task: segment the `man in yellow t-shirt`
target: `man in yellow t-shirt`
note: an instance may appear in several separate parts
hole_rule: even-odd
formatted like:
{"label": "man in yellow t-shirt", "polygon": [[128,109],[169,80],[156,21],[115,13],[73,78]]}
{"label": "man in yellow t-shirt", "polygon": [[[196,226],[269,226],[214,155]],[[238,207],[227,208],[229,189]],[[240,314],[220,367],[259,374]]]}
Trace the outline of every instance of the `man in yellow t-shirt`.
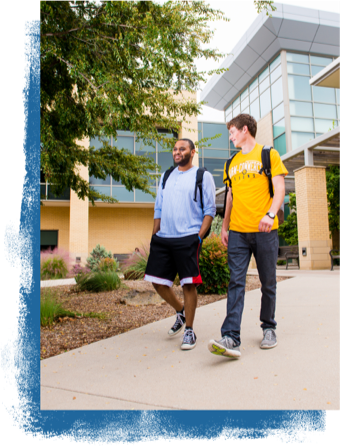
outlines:
{"label": "man in yellow t-shirt", "polygon": [[[261,151],[263,147],[255,141],[257,126],[256,120],[248,114],[240,114],[227,123],[231,142],[242,150],[233,157],[228,170],[230,181],[224,218],[221,233],[222,242],[228,249],[228,260],[230,272],[230,280],[228,288],[227,315],[222,325],[221,330],[222,339],[218,341],[214,340],[209,341],[208,347],[211,353],[227,357],[240,358],[240,328],[244,302],[246,275],[251,255],[254,254],[262,287],[261,311],[260,316],[263,337],[260,347],[264,349],[272,348],[277,346],[275,313],[276,295],[276,265],[278,253],[278,221],[277,214],[283,202],[285,194],[284,178],[288,173],[277,151],[272,148],[270,152],[271,171],[274,196],[270,197],[268,177],[261,171],[262,165]],[[224,181],[228,181],[225,174]]]}

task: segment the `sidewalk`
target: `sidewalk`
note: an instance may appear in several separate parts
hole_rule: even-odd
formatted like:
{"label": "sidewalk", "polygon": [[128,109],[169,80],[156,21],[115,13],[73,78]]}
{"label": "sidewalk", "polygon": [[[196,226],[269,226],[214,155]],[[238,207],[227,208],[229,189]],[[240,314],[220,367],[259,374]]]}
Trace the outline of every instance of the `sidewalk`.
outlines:
{"label": "sidewalk", "polygon": [[197,309],[195,323],[195,329],[198,339],[196,348],[190,351],[180,351],[181,336],[168,337],[167,332],[174,321],[172,317],[46,360],[41,360],[41,410],[264,410],[339,410],[339,271],[302,271],[294,269],[277,273],[294,277],[278,283],[276,318],[278,325],[277,330],[278,346],[270,350],[261,350],[259,346],[262,336],[259,319],[261,291],[257,289],[246,293],[242,325],[241,359],[233,360],[212,355],[207,348],[209,339],[220,339],[220,328],[226,312],[226,299]]}

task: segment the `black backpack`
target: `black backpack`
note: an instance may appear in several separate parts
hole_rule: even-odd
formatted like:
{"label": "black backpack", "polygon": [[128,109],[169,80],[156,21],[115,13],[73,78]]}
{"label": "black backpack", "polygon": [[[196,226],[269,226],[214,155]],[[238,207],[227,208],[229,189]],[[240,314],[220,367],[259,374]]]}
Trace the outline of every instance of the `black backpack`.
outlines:
{"label": "black backpack", "polygon": [[[197,189],[201,190],[200,191],[200,198],[202,209],[203,210],[204,209],[203,202],[203,195],[202,188],[203,178],[204,172],[208,170],[204,167],[199,167],[196,174],[195,192],[194,201],[197,202]],[[167,181],[172,171],[177,167],[173,166],[166,170],[163,177],[162,189],[164,189]],[[210,226],[207,231],[203,238],[204,240],[209,235],[211,230],[211,226]]]}
{"label": "black backpack", "polygon": [[[272,199],[274,194],[273,190],[272,177],[271,173],[270,150],[273,148],[270,146],[263,146],[261,154],[262,167],[259,172],[260,175],[264,172],[268,179],[269,183],[269,190],[270,196]],[[238,152],[235,152],[227,161],[225,166],[226,182],[225,180],[226,186],[224,201],[223,217],[224,219],[225,213],[227,196],[228,190],[232,187],[231,180],[229,176],[229,169],[231,162],[234,157]],[[229,188],[227,184],[227,180],[229,181]]]}

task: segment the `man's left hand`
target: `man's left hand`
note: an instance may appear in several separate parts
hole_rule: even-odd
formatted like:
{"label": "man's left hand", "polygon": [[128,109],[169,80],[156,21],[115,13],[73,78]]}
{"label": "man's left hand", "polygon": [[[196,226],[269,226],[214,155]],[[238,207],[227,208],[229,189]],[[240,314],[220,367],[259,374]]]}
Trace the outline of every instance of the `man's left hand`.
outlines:
{"label": "man's left hand", "polygon": [[270,218],[269,216],[265,215],[261,220],[259,224],[259,231],[261,232],[265,232],[269,233],[270,232],[274,222],[274,219]]}

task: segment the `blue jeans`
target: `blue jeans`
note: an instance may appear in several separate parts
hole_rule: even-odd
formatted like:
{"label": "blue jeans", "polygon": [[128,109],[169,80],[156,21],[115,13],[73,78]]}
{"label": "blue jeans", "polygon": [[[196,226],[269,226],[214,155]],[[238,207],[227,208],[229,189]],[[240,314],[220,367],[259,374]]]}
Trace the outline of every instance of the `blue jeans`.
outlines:
{"label": "blue jeans", "polygon": [[262,232],[250,233],[243,233],[232,231],[229,232],[228,250],[228,260],[230,272],[230,280],[228,288],[227,309],[227,315],[221,328],[221,332],[222,336],[229,336],[235,341],[237,345],[240,345],[240,333],[241,321],[244,305],[246,276],[252,252],[254,254],[261,284],[261,291],[262,293],[260,319],[262,323],[261,325],[262,329],[271,328],[275,329],[277,324],[274,318],[275,314],[276,294],[276,265],[278,254],[278,246],[279,244],[277,230],[274,230],[269,233]]}

